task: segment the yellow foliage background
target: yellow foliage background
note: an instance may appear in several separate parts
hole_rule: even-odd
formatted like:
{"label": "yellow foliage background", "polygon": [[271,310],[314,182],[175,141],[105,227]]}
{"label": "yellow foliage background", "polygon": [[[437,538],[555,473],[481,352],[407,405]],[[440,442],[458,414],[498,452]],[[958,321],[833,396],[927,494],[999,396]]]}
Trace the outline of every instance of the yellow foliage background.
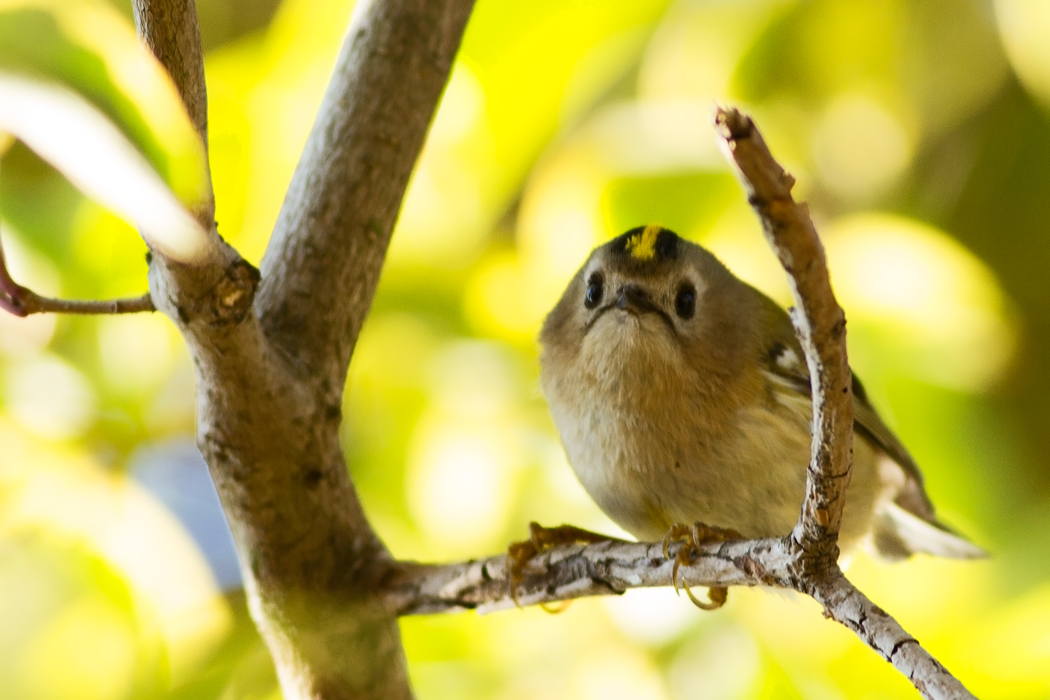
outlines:
{"label": "yellow foliage background", "polygon": [[[827,243],[833,281],[848,317],[851,360],[878,407],[924,467],[931,495],[945,518],[994,554],[988,561],[959,563],[922,558],[891,566],[857,553],[847,573],[982,698],[1046,698],[1050,693],[1050,289],[1050,5],[1040,0],[607,0],[480,0],[403,206],[375,304],[352,363],[345,406],[344,447],[368,515],[396,557],[438,561],[492,555],[525,534],[530,519],[620,533],[588,499],[570,471],[538,390],[535,337],[543,317],[590,248],[633,226],[657,222],[709,247],[742,277],[787,304],[785,280],[717,147],[709,124],[713,103],[738,105],[753,114],[774,152],[795,176]],[[272,666],[246,615],[232,548],[193,439],[194,389],[189,354],[166,318],[144,315],[98,319],[0,316],[0,697],[35,699],[277,698]],[[725,610],[703,614],[665,588],[577,602],[559,616],[532,610],[403,619],[402,626],[414,688],[422,700],[601,698],[657,700],[916,697],[906,680],[843,628],[823,619],[813,601],[764,590],[733,590]],[[239,21],[238,1],[199,0],[207,43],[210,150],[220,233],[255,264],[263,252],[354,7],[346,0],[262,2]],[[132,228],[79,194],[17,142],[1,157],[0,206],[5,250],[15,279],[41,293],[93,299],[144,292],[144,247]]]}

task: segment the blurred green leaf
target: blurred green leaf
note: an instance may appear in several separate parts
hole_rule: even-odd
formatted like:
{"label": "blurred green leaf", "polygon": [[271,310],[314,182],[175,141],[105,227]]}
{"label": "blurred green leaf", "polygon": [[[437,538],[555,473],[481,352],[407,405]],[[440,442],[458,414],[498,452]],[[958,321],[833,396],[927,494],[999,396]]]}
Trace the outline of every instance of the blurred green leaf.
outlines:
{"label": "blurred green leaf", "polygon": [[110,121],[89,103],[64,87],[0,71],[0,127],[14,134],[60,171],[83,192],[106,205],[140,227],[147,238],[168,256],[189,262],[197,256],[205,234],[152,167]]}
{"label": "blurred green leaf", "polygon": [[172,82],[138,40],[126,21],[106,6],[87,0],[60,3],[47,0],[9,0],[0,4],[0,130],[12,133],[58,169],[81,190],[141,227],[147,236],[166,253],[183,260],[193,259],[204,234],[182,205],[197,206],[207,195],[207,174],[203,149]]}
{"label": "blurred green leaf", "polygon": [[96,0],[0,0],[0,71],[63,86],[78,94],[114,122],[157,171],[184,205],[193,205],[200,201],[206,191],[206,163],[204,151],[173,83],[153,56],[139,43],[134,30],[121,15],[107,5]]}

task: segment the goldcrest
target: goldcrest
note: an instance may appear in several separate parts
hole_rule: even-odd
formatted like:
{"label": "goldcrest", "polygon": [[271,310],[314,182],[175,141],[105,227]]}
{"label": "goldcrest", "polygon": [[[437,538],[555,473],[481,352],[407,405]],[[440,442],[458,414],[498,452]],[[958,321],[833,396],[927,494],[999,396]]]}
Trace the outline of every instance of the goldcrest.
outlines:
{"label": "goldcrest", "polygon": [[[541,385],[572,467],[588,493],[612,520],[641,541],[660,540],[675,524],[700,522],[753,538],[787,535],[800,515],[810,454],[811,390],[806,362],[787,313],[765,295],[737,278],[708,251],[657,225],[631,230],[593,251],[544,323],[541,333]],[[917,552],[956,558],[982,557],[984,552],[937,520],[917,464],[871,406],[859,381],[854,377],[854,457],[841,527],[840,546],[844,551],[867,540],[884,559],[900,559]]]}

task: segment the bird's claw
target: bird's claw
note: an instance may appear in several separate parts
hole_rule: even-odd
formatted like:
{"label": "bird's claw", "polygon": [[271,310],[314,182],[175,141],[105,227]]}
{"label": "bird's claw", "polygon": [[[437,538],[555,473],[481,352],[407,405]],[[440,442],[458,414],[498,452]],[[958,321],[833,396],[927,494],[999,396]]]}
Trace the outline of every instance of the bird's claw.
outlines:
{"label": "bird's claw", "polygon": [[[587,544],[617,540],[613,538],[569,525],[563,525],[552,528],[546,528],[532,521],[529,525],[530,539],[512,543],[507,550],[505,565],[511,598],[517,607],[521,607],[517,594],[517,586],[524,580],[524,568],[531,558],[558,545],[567,544]],[[559,609],[543,608],[549,612],[561,612],[568,606],[564,605]]]}
{"label": "bird's claw", "polygon": [[[672,525],[663,540],[662,545],[665,558],[670,558],[670,545],[675,542],[683,542],[683,545],[676,554],[672,570],[672,583],[676,593],[680,593],[679,588],[678,573],[681,566],[689,564],[694,553],[698,552],[701,545],[743,538],[736,530],[709,526],[701,522],[695,522],[692,526],[680,523]],[[681,585],[692,603],[703,610],[714,610],[723,606],[727,600],[727,587],[710,587],[708,593],[709,602],[704,602],[695,597],[684,580]]]}

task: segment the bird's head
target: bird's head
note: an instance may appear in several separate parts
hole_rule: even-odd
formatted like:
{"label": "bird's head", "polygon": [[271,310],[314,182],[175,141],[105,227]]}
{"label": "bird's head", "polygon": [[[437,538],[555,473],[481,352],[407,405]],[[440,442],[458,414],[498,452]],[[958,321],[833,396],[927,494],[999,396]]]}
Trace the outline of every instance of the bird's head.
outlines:
{"label": "bird's head", "polygon": [[731,317],[734,312],[746,313],[744,286],[712,254],[661,226],[651,225],[630,230],[595,249],[568,286],[564,294],[544,323],[540,338],[544,356],[544,371],[608,371],[637,362],[647,371],[674,370],[687,371],[721,348],[737,346],[733,336],[743,324]]}

